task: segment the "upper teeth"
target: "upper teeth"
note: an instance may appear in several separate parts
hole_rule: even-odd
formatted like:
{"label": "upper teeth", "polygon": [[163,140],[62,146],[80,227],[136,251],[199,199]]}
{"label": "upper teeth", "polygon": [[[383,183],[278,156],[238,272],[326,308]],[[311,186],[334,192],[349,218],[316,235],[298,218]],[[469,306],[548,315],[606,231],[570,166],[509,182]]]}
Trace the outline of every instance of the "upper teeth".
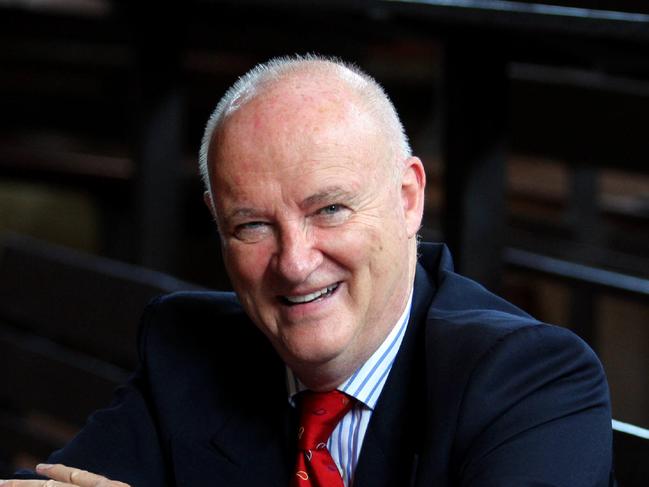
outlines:
{"label": "upper teeth", "polygon": [[304,303],[312,301],[320,297],[325,294],[330,292],[334,290],[337,284],[332,285],[327,287],[309,294],[301,296],[287,296],[285,297],[289,302],[294,303]]}

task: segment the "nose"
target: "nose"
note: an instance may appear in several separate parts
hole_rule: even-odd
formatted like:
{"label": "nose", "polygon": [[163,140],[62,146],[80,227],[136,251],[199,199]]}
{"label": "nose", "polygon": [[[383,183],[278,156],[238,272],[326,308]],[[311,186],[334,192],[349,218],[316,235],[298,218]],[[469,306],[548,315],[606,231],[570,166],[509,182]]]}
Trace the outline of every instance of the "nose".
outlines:
{"label": "nose", "polygon": [[291,284],[298,284],[304,282],[309,276],[321,263],[323,258],[321,252],[317,249],[314,241],[307,228],[302,227],[302,225],[292,224],[289,228],[285,228],[282,232],[279,249],[276,258],[276,266],[278,274],[286,281]]}

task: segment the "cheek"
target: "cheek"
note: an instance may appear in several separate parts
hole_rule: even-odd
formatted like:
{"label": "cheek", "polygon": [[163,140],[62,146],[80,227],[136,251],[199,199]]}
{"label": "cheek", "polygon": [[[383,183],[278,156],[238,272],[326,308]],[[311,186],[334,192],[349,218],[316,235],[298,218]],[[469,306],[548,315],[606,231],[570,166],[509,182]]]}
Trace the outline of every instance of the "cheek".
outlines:
{"label": "cheek", "polygon": [[239,245],[235,244],[227,247],[224,251],[224,258],[225,266],[234,287],[238,293],[252,290],[260,285],[267,265],[266,263],[268,259],[267,255],[254,245]]}
{"label": "cheek", "polygon": [[376,272],[381,273],[380,265],[381,257],[387,248],[382,236],[381,231],[371,226],[365,225],[355,225],[339,229],[335,232],[329,232],[322,241],[327,243],[323,250],[327,257],[347,272],[355,285],[352,291],[354,294],[365,291],[372,285],[371,281]]}
{"label": "cheek", "polygon": [[336,262],[347,268],[354,268],[360,266],[366,260],[369,253],[369,249],[374,246],[372,239],[367,229],[359,225],[345,226],[333,229],[328,229],[324,231],[318,236],[319,246],[323,253],[331,258]]}
{"label": "cheek", "polygon": [[[390,219],[383,219],[380,225],[365,225],[343,233],[333,240],[336,242],[337,254],[346,267],[351,271],[358,286],[357,292],[364,292],[384,294],[389,291],[380,292],[380,289],[393,287],[394,280],[399,279],[401,264],[408,254],[408,240],[403,228]],[[385,299],[384,295],[378,299]]]}

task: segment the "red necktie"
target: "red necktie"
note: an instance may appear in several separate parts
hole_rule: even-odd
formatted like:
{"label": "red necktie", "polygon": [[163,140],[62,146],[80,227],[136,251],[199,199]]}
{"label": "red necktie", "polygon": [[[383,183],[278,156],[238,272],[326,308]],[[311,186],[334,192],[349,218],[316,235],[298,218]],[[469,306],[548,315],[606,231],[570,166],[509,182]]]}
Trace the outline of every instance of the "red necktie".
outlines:
{"label": "red necktie", "polygon": [[305,391],[298,397],[300,412],[300,425],[298,431],[298,455],[295,472],[290,487],[343,487],[343,481],[336,465],[326,446],[329,437],[338,423],[353,406],[353,400],[342,392],[336,390],[328,392],[319,392]]}

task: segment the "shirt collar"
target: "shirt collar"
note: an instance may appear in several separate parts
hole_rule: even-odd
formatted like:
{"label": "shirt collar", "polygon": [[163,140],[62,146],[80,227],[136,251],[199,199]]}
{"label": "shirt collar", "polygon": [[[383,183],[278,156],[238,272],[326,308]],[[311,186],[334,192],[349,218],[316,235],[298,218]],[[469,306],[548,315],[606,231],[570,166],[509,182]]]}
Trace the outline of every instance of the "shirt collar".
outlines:
{"label": "shirt collar", "polygon": [[[345,381],[336,388],[350,396],[351,396],[371,410],[373,410],[387,378],[406,331],[412,304],[412,288],[407,304],[399,319],[386,338],[368,360],[362,365]],[[295,397],[298,393],[308,389],[295,375],[287,365],[286,370],[287,389],[289,402],[295,407]]]}

